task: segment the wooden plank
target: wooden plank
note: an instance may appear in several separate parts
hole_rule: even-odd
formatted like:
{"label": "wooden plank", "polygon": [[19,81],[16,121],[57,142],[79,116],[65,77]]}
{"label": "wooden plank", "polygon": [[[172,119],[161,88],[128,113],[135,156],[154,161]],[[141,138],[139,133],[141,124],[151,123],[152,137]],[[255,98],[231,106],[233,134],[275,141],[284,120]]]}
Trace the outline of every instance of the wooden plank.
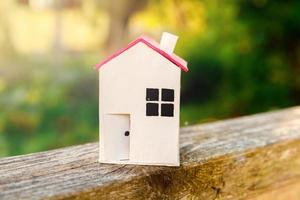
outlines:
{"label": "wooden plank", "polygon": [[98,143],[92,143],[28,155],[0,159],[0,199],[203,199],[207,200],[214,199],[245,199],[258,198],[266,192],[277,190],[290,184],[300,182],[300,106],[288,109],[201,125],[186,127],[181,129],[181,167],[168,167],[100,164],[97,162],[98,152]]}
{"label": "wooden plank", "polygon": [[248,199],[251,200],[299,200],[300,198],[300,181],[298,182],[285,185],[278,187],[273,190],[267,191],[264,193],[255,197],[251,198]]}

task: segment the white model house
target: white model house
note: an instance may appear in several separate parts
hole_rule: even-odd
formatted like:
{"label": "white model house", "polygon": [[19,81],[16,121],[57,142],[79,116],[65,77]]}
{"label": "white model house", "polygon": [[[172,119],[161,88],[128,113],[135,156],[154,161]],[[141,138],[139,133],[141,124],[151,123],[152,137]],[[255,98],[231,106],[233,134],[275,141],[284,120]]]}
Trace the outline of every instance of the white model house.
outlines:
{"label": "white model house", "polygon": [[157,165],[180,166],[179,155],[179,126],[180,104],[180,84],[181,70],[188,72],[187,62],[180,58],[173,53],[178,37],[169,33],[164,33],[159,44],[146,37],[139,37],[127,46],[97,65],[96,68],[99,69],[100,81],[99,115],[100,119],[100,143],[99,162],[104,163],[129,164]]}

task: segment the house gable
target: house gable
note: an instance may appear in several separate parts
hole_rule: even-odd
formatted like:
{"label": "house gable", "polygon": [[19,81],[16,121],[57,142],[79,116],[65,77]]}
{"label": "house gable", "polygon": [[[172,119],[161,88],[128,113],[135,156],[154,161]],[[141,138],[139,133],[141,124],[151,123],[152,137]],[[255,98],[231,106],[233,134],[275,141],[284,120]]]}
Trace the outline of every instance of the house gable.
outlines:
{"label": "house gable", "polygon": [[145,44],[145,45],[161,55],[165,58],[167,59],[182,70],[186,72],[188,71],[187,64],[187,62],[176,55],[174,54],[170,54],[166,52],[159,47],[159,44],[152,40],[144,36],[141,36],[132,42],[126,47],[122,49],[121,49],[112,55],[110,56],[105,60],[96,65],[96,69],[99,69],[104,65],[109,62],[116,57],[128,50],[134,46],[139,43],[141,43]]}

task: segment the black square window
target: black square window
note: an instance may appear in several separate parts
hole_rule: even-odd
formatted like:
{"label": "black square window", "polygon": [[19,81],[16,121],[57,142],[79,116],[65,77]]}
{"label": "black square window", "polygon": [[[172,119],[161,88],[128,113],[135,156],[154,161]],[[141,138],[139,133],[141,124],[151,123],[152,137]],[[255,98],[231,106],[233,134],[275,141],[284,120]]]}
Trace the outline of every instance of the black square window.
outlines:
{"label": "black square window", "polygon": [[158,89],[148,88],[146,90],[146,100],[149,101],[158,101],[159,99],[159,91]]}
{"label": "black square window", "polygon": [[146,116],[158,116],[158,109],[159,111],[158,106],[159,106],[158,103],[147,103],[146,106]]}
{"label": "black square window", "polygon": [[172,104],[163,104],[165,103],[161,104],[161,116],[172,117],[174,116],[174,105]]}
{"label": "black square window", "polygon": [[172,89],[162,89],[162,101],[166,101],[173,102],[174,100],[174,90]]}

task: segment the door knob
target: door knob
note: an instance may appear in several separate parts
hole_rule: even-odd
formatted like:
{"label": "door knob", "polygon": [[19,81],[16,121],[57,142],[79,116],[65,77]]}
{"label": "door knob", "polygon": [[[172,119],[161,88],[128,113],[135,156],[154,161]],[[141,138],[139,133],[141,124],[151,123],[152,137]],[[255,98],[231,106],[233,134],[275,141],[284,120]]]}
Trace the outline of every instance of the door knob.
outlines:
{"label": "door knob", "polygon": [[129,136],[130,132],[129,131],[125,131],[124,135],[127,136]]}

